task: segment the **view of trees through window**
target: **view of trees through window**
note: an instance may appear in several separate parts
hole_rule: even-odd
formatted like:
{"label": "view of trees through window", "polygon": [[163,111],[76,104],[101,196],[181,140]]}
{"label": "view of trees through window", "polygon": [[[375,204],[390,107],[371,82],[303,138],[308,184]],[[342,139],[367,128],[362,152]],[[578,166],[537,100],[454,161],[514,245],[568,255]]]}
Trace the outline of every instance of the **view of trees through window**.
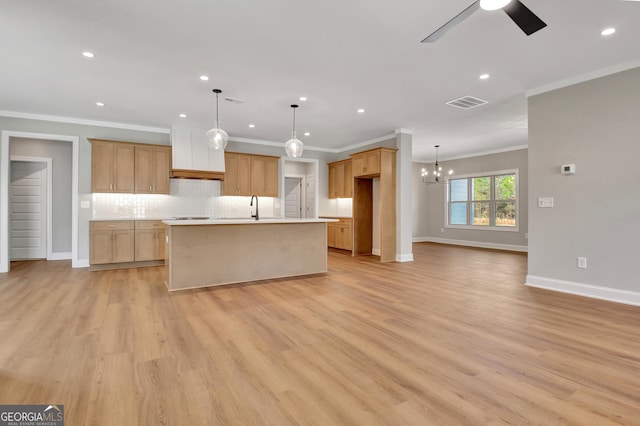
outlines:
{"label": "view of trees through window", "polygon": [[516,173],[507,173],[488,176],[478,176],[458,179],[454,178],[449,181],[449,225],[470,225],[482,227],[516,227],[517,214],[516,210],[517,188]]}

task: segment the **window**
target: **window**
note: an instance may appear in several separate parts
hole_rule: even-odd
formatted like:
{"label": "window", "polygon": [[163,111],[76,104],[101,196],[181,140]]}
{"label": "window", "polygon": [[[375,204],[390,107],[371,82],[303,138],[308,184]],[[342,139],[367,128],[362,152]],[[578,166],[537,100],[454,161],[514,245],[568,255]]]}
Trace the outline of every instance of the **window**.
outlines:
{"label": "window", "polygon": [[507,170],[503,171],[463,176],[452,176],[449,180],[448,190],[446,192],[447,198],[446,207],[447,227],[456,228],[500,230],[518,230],[518,170]]}

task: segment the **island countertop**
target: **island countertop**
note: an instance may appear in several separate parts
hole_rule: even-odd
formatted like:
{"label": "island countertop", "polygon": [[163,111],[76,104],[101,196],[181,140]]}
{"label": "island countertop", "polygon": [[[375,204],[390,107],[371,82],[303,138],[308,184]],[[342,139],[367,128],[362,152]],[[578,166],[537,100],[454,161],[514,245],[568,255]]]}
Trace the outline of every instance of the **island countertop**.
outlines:
{"label": "island countertop", "polygon": [[173,226],[178,225],[231,225],[240,224],[245,225],[278,224],[320,223],[337,222],[339,221],[335,219],[323,218],[265,218],[256,221],[254,218],[231,218],[227,219],[206,219],[184,220],[171,219],[167,220],[162,220],[164,224]]}

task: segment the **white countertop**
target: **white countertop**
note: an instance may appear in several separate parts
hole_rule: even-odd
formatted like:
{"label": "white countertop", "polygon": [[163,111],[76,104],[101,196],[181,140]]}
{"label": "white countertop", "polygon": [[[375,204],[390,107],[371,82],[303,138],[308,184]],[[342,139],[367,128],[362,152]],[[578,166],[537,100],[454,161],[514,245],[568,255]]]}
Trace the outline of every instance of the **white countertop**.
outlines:
{"label": "white countertop", "polygon": [[293,218],[267,218],[258,220],[247,218],[238,218],[234,219],[217,219],[195,220],[163,220],[162,222],[167,225],[235,225],[239,224],[248,225],[275,224],[283,223],[286,224],[316,223],[339,222],[335,219],[319,218],[301,218],[297,219]]}

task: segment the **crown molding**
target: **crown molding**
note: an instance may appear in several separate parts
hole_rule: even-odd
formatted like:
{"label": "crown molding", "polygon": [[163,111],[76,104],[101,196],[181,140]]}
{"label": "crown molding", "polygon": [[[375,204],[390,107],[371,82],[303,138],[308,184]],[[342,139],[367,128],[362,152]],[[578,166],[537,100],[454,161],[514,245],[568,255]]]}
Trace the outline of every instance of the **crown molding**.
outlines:
{"label": "crown molding", "polygon": [[625,71],[635,68],[640,67],[640,59],[627,62],[576,76],[538,87],[527,91],[525,96],[530,97],[555,90],[606,76]]}
{"label": "crown molding", "polygon": [[[490,150],[471,153],[466,154],[457,156],[445,157],[439,157],[439,161],[449,161],[467,158],[476,157],[514,151],[525,149],[528,149],[528,145],[520,145],[516,146]],[[436,160],[413,160],[413,162],[420,163],[424,163],[429,164],[434,162]]]}

